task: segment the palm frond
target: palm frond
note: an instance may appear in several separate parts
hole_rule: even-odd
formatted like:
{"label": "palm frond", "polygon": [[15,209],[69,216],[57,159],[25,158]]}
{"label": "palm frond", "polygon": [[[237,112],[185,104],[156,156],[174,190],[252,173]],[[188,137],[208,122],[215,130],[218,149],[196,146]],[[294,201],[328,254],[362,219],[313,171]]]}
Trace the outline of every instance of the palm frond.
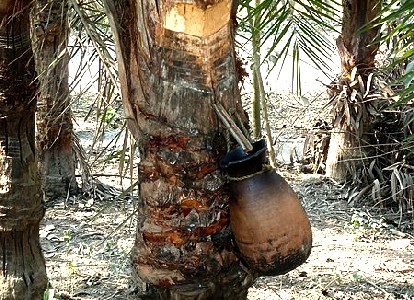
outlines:
{"label": "palm frond", "polygon": [[269,72],[278,65],[282,69],[288,57],[292,59],[295,77],[292,82],[292,86],[296,85],[296,91],[300,90],[299,64],[303,55],[301,53],[310,58],[312,63],[327,76],[331,70],[329,65],[335,46],[327,36],[331,35],[339,28],[341,16],[338,12],[338,8],[342,8],[341,3],[334,1],[322,1],[318,0],[298,1],[277,1],[264,0],[259,5],[253,6],[249,0],[242,0],[240,4],[241,14],[245,16],[240,18],[241,29],[247,30],[248,36],[254,32],[248,30],[249,26],[244,26],[253,18],[260,16],[260,21],[253,30],[261,32],[261,46],[263,50],[268,44],[268,49],[264,52],[263,60],[270,60],[272,64]]}
{"label": "palm frond", "polygon": [[412,80],[414,77],[414,69],[412,66],[412,62],[414,59],[414,50],[412,47],[414,40],[414,1],[393,1],[389,4],[384,6],[379,17],[377,19],[371,26],[383,26],[385,33],[379,40],[383,43],[387,46],[388,56],[389,57],[387,69],[390,70],[399,66],[403,69],[401,76],[402,77],[396,78],[396,81],[403,82],[405,87],[400,91],[401,100],[397,104],[403,104],[409,102],[412,98],[414,94],[414,84],[412,84]]}
{"label": "palm frond", "polygon": [[130,153],[134,147],[134,140],[130,137],[125,121],[119,121],[123,119],[122,103],[120,95],[114,41],[109,23],[101,0],[93,1],[69,0],[71,11],[70,26],[71,30],[70,49],[72,70],[73,70],[71,85],[72,103],[78,103],[87,99],[90,106],[84,121],[93,118],[95,128],[88,157],[86,157],[91,168],[99,169],[111,159],[116,159],[120,161],[119,173],[122,186],[122,176],[132,167],[134,155]]}

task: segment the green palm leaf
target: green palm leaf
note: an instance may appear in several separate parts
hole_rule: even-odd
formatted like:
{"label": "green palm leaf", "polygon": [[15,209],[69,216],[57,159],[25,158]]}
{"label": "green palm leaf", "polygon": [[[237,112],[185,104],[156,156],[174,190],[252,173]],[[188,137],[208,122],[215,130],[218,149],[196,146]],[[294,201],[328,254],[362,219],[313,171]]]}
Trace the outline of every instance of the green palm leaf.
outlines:
{"label": "green palm leaf", "polygon": [[411,82],[414,77],[414,68],[412,68],[412,62],[414,59],[414,51],[413,47],[414,35],[414,1],[391,1],[389,5],[384,5],[380,15],[372,26],[381,26],[388,29],[388,33],[381,37],[381,42],[387,44],[390,58],[388,67],[389,71],[397,66],[402,66],[404,70],[402,77],[395,79],[404,83],[404,89],[400,91],[401,100],[397,103],[401,104],[406,103],[411,100],[414,94],[414,84]]}
{"label": "green palm leaf", "polygon": [[[261,38],[261,46],[269,45],[263,56],[263,60],[270,60],[272,64],[270,71],[278,65],[281,69],[289,56],[292,60],[296,82],[292,81],[292,86],[296,86],[298,92],[300,86],[299,65],[303,54],[310,58],[311,62],[327,76],[331,70],[329,66],[332,55],[335,48],[331,40],[327,38],[331,33],[336,31],[340,23],[340,15],[337,9],[341,7],[341,3],[334,1],[319,1],[315,0],[305,1],[273,1],[265,0],[253,8],[251,1],[246,0],[242,0],[240,4],[241,10],[241,15],[246,15],[239,20],[242,28],[250,28],[244,25],[251,19],[260,16],[260,21],[253,30],[260,32]],[[248,31],[247,34],[252,34],[252,31]]]}

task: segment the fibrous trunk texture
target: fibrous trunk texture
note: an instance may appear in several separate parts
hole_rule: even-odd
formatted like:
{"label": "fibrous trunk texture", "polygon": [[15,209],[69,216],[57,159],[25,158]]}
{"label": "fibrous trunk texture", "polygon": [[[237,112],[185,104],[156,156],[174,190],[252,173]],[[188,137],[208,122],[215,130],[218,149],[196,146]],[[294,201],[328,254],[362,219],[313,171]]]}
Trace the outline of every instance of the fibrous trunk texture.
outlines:
{"label": "fibrous trunk texture", "polygon": [[68,34],[68,22],[67,18],[68,4],[67,0],[37,0],[34,4],[32,15],[33,30],[32,34],[36,65],[38,75],[39,87],[37,111],[37,150],[42,181],[42,188],[48,198],[61,197],[76,193],[78,188],[75,176],[75,163],[73,150],[71,113],[69,97],[68,74],[69,55],[67,50]]}
{"label": "fibrous trunk texture", "polygon": [[374,68],[375,58],[378,48],[378,44],[375,40],[379,30],[378,26],[370,27],[362,30],[362,27],[370,23],[380,12],[382,1],[376,0],[363,1],[353,0],[343,0],[342,34],[337,39],[338,52],[341,59],[341,67],[342,71],[336,83],[332,84],[331,97],[336,98],[334,106],[333,127],[326,164],[326,175],[339,182],[343,182],[353,173],[365,157],[364,149],[366,145],[365,138],[370,130],[370,119],[364,100],[368,77]]}
{"label": "fibrous trunk texture", "polygon": [[343,7],[342,32],[337,41],[338,50],[341,60],[342,72],[344,75],[349,73],[355,67],[357,67],[360,74],[367,76],[374,66],[375,58],[378,48],[378,44],[375,40],[377,36],[379,28],[378,26],[363,28],[365,25],[369,24],[378,16],[381,9],[382,1],[378,0],[359,1],[355,0],[343,0]]}
{"label": "fibrous trunk texture", "polygon": [[135,1],[131,0],[109,1],[104,3],[111,15],[111,22],[115,32],[119,70],[123,100],[130,129],[139,143],[141,160],[139,166],[140,194],[139,222],[132,257],[134,269],[139,282],[144,282],[150,299],[245,299],[253,278],[242,265],[236,254],[229,224],[229,199],[217,162],[227,149],[226,135],[213,108],[214,103],[222,104],[232,117],[241,124],[247,121],[241,106],[236,77],[233,33],[234,2],[230,0],[214,1]]}
{"label": "fibrous trunk texture", "polygon": [[44,260],[39,243],[39,225],[44,213],[39,177],[35,159],[35,118],[36,92],[35,75],[30,38],[29,15],[30,1],[2,0],[0,4],[0,149],[0,257],[2,263],[2,269],[0,273],[0,299],[9,299],[22,300],[41,299],[43,293],[47,286],[47,280]]}

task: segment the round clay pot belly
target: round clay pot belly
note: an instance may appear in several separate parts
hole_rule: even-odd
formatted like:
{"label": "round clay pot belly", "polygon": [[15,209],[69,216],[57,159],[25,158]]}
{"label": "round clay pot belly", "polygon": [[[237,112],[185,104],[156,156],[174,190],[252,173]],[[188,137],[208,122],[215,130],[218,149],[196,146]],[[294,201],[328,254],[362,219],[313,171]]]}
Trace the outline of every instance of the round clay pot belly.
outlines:
{"label": "round clay pot belly", "polygon": [[310,222],[296,194],[286,181],[274,171],[268,171],[240,180],[230,182],[230,188],[232,199],[230,203],[230,219],[233,232],[242,257],[249,266],[261,275],[273,276],[286,273],[306,261],[311,252],[312,236]]}
{"label": "round clay pot belly", "polygon": [[252,144],[254,149],[248,153],[244,151],[239,147],[227,153],[220,162],[220,168],[228,174],[231,200],[230,205],[230,220],[234,236],[240,251],[241,258],[254,270],[260,275],[267,275],[272,276],[286,273],[306,261],[311,252],[312,240],[311,226],[306,213],[301,204],[296,194],[286,181],[278,174],[266,166],[267,161],[266,152],[266,144],[263,139]]}

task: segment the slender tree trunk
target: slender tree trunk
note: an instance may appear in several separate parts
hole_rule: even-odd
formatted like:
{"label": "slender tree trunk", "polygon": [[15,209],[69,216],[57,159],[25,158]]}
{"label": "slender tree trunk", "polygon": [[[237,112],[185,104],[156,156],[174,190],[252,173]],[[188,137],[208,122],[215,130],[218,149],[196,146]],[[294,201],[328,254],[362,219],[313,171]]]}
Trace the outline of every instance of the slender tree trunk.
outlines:
{"label": "slender tree trunk", "polygon": [[[253,88],[252,103],[252,118],[253,136],[256,140],[262,137],[262,129],[261,106],[261,91],[258,76],[261,74],[257,74],[257,69],[260,73],[260,67],[254,66],[253,68],[252,84]],[[251,28],[252,34],[251,40],[252,42],[252,48],[253,56],[256,58],[253,62],[254,65],[257,63],[256,60],[261,60],[260,55],[261,33],[258,27],[260,23],[261,17],[259,14],[255,14],[254,17],[249,19],[249,24]],[[260,0],[255,0],[255,8],[260,4]],[[253,9],[249,9],[249,14],[252,14]]]}
{"label": "slender tree trunk", "polygon": [[122,93],[126,114],[131,131],[139,142],[140,156],[139,174],[140,186],[140,208],[138,214],[138,227],[132,257],[134,269],[138,281],[145,284],[150,299],[245,299],[253,277],[237,258],[229,224],[229,196],[224,188],[224,182],[218,167],[218,161],[229,145],[226,141],[223,128],[213,108],[214,103],[222,104],[235,120],[240,119],[247,121],[241,105],[236,78],[234,44],[234,23],[235,4],[230,0],[206,1],[122,0],[118,1],[106,0],[105,4],[110,16],[115,35]]}
{"label": "slender tree trunk", "polygon": [[[355,0],[343,0],[343,8],[342,33],[337,40],[338,51],[341,59],[342,73],[331,91],[331,97],[335,98],[332,135],[330,141],[326,165],[326,175],[339,182],[345,181],[349,176],[354,174],[365,155],[365,138],[370,129],[370,117],[364,101],[368,75],[374,68],[375,57],[379,45],[373,41],[378,33],[379,27],[374,27],[367,30],[360,31],[363,26],[371,22],[380,12],[382,1],[378,0],[359,1]],[[359,78],[360,83],[355,84],[351,83]],[[354,68],[356,68],[355,76],[351,79]]]}
{"label": "slender tree trunk", "polygon": [[2,0],[0,4],[0,149],[0,256],[3,265],[0,275],[0,298],[22,300],[41,299],[43,293],[47,286],[47,279],[44,260],[39,243],[39,224],[44,212],[38,171],[35,160],[35,116],[36,94],[35,72],[30,39],[29,15],[30,1]]}
{"label": "slender tree trunk", "polygon": [[58,197],[76,193],[78,188],[75,176],[75,165],[72,137],[72,123],[69,96],[68,75],[68,66],[69,58],[67,47],[69,30],[67,16],[68,4],[67,0],[36,0],[34,6],[32,14],[32,22],[34,26],[33,39],[33,45],[39,82],[39,89],[37,111],[37,144],[42,183],[42,187],[47,197]]}

